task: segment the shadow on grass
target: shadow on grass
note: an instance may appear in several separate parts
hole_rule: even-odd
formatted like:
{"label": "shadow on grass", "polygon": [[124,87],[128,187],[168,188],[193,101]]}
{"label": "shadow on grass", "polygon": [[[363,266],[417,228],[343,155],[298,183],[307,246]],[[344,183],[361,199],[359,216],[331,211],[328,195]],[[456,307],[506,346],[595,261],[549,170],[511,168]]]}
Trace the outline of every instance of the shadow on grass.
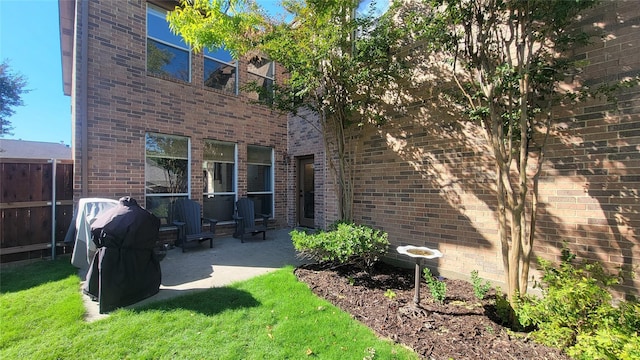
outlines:
{"label": "shadow on grass", "polygon": [[43,260],[28,264],[5,267],[0,270],[0,294],[4,294],[21,291],[47,283],[62,280],[72,276],[77,276],[79,270],[70,263],[69,257],[62,257],[55,260]]}
{"label": "shadow on grass", "polygon": [[137,312],[153,311],[158,310],[162,311],[183,310],[188,310],[207,315],[214,315],[229,310],[244,308],[258,307],[261,304],[249,292],[228,287],[219,287],[190,293],[186,295],[175,297],[165,300],[152,303],[132,309],[132,311]]}

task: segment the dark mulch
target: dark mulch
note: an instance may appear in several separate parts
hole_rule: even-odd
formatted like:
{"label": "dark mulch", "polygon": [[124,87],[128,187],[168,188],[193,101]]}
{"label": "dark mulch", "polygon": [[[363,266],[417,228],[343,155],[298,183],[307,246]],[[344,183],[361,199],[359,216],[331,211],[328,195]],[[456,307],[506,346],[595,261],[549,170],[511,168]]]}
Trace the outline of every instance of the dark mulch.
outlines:
{"label": "dark mulch", "polygon": [[[410,347],[423,359],[564,359],[570,359],[559,350],[543,346],[527,339],[526,334],[512,332],[500,324],[495,312],[495,294],[493,290],[481,301],[474,296],[472,284],[460,280],[444,279],[447,286],[445,304],[438,304],[433,301],[426,283],[422,279],[420,289],[421,300],[418,307],[412,306],[414,295],[414,271],[379,263],[369,274],[350,266],[328,269],[320,265],[307,265],[296,269],[295,274],[299,280],[306,283],[315,294],[326,299],[372,329],[381,336]],[[388,288],[397,294],[393,300],[384,295]]]}

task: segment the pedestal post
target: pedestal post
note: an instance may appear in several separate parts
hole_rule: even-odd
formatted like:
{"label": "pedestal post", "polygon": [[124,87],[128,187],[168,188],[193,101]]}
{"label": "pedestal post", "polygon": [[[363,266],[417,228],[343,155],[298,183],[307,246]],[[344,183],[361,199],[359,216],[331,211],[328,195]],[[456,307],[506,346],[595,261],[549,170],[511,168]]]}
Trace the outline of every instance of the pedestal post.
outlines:
{"label": "pedestal post", "polygon": [[420,299],[420,267],[419,260],[420,259],[416,258],[415,271],[415,291],[414,298],[413,300],[416,305],[419,305]]}

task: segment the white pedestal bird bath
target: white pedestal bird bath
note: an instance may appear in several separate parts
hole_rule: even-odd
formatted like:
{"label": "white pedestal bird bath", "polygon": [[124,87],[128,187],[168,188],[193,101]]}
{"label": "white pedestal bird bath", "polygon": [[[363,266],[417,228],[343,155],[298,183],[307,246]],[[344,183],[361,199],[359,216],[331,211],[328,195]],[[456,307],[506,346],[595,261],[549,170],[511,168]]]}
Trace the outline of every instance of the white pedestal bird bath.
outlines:
{"label": "white pedestal bird bath", "polygon": [[435,249],[431,249],[427,247],[420,247],[409,245],[405,246],[401,246],[397,247],[397,252],[404,255],[411,257],[415,260],[415,288],[414,299],[413,299],[415,306],[419,306],[420,298],[420,282],[421,276],[420,259],[430,259],[439,258],[443,256],[441,252]]}

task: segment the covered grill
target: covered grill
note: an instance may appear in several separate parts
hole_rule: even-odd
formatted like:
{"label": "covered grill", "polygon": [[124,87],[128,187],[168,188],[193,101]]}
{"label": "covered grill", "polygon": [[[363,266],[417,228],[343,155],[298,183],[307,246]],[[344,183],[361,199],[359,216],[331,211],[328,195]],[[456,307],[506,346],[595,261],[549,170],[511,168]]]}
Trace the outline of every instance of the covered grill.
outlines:
{"label": "covered grill", "polygon": [[158,293],[161,280],[161,271],[159,259],[154,250],[158,239],[160,222],[158,218],[146,210],[140,207],[135,200],[129,197],[122,197],[117,206],[100,213],[91,226],[91,237],[97,248],[87,275],[83,291],[93,298],[98,300],[100,313],[108,312],[116,308],[130,305]]}

